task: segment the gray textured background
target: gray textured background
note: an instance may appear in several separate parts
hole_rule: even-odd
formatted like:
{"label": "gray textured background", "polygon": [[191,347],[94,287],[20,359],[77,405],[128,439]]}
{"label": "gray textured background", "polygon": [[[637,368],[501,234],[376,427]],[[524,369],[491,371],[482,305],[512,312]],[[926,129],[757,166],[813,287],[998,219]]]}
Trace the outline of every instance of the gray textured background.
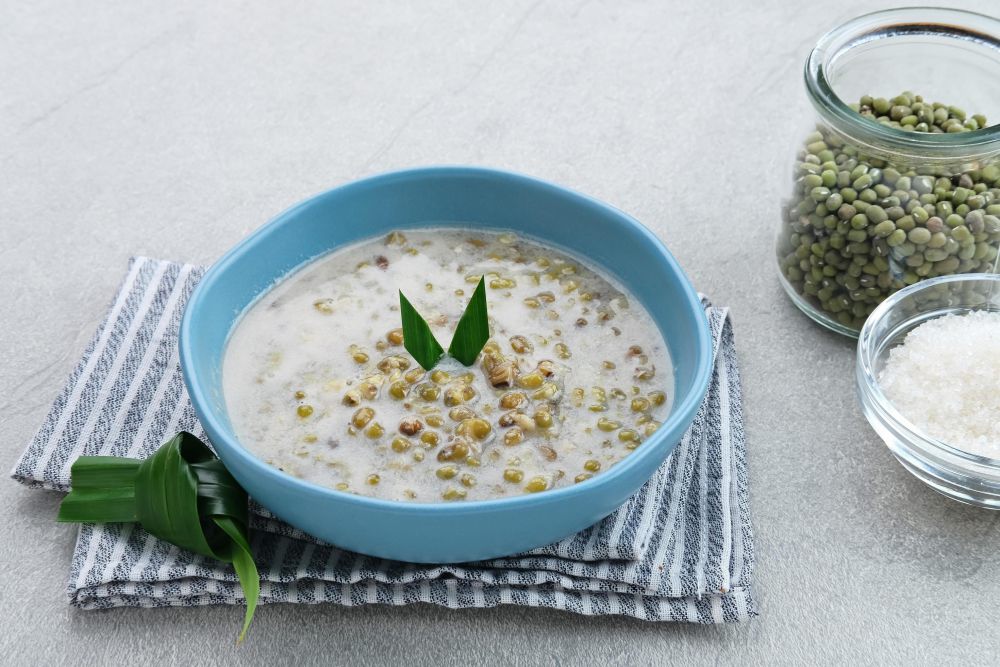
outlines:
{"label": "gray textured background", "polygon": [[[776,281],[772,255],[776,210],[785,189],[793,138],[804,129],[806,107],[800,65],[819,32],[883,2],[541,2],[325,3],[151,2],[0,2],[0,462],[8,470],[35,429],[100,319],[132,253],[206,264],[288,204],[350,179],[393,168],[436,163],[484,164],[527,172],[593,194],[637,216],[665,239],[698,288],[732,307],[744,376],[761,616],[739,627],[684,627],[516,608],[454,612],[430,606],[345,608],[280,605],[261,608],[247,644],[231,649],[240,614],[236,608],[80,612],[65,603],[66,575],[76,528],[53,523],[58,497],[0,482],[0,663],[29,657],[44,662],[144,660],[213,663],[383,661],[637,664],[655,662],[988,662],[1000,659],[1000,530],[996,515],[939,498],[903,471],[868,427],[853,397],[853,344],[819,329],[794,310]],[[963,5],[988,12],[997,3],[981,0]]]}

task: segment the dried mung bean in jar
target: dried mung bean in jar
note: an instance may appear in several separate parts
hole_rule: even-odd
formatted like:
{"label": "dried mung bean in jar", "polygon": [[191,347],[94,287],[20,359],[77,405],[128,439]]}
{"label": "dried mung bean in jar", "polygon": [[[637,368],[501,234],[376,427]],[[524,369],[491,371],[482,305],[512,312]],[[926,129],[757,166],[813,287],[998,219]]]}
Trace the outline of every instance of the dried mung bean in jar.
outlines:
{"label": "dried mung bean in jar", "polygon": [[[794,194],[785,206],[778,246],[778,260],[786,285],[810,307],[847,330],[858,330],[877,305],[893,292],[925,278],[956,273],[994,271],[1000,243],[1000,165],[987,160],[961,168],[941,166],[911,158],[878,156],[823,123],[805,141],[796,163]],[[939,134],[973,132],[988,125],[985,116],[968,114],[958,108],[905,92],[890,99],[864,96],[852,108],[863,118],[903,132]]]}

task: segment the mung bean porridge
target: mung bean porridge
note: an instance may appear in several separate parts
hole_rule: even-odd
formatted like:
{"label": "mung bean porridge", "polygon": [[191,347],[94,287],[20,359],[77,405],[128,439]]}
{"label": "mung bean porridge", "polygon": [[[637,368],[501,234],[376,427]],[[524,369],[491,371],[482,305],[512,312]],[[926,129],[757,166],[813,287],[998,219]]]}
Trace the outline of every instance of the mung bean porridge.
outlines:
{"label": "mung bean porridge", "polygon": [[[458,228],[403,230],[342,248],[316,260],[277,283],[248,309],[233,331],[224,356],[223,377],[226,406],[237,438],[255,455],[292,476],[342,491],[387,499],[423,502],[484,500],[563,487],[582,482],[614,466],[644,442],[670,413],[673,374],[666,344],[648,312],[616,280],[578,258],[517,235]],[[445,347],[480,277],[485,277],[491,337],[473,366],[467,367],[447,355],[428,373],[404,349],[397,292],[402,289]]]}

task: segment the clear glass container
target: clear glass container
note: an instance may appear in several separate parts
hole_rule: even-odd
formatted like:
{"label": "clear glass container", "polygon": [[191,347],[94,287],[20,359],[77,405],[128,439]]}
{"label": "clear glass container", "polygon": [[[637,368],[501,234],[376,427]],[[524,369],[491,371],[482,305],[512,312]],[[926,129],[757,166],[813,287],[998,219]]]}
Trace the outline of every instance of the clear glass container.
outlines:
{"label": "clear glass container", "polygon": [[1000,311],[1000,274],[969,274],[937,277],[906,288],[887,298],[868,318],[859,336],[856,364],[856,379],[859,398],[864,414],[891,451],[907,470],[937,491],[949,497],[969,504],[1000,510],[1000,460],[970,453],[957,448],[924,432],[899,412],[888,399],[879,383],[879,377],[886,365],[891,349],[902,343],[909,332],[926,321],[946,315],[963,315],[975,310]]}
{"label": "clear glass container", "polygon": [[983,15],[950,9],[910,8],[878,12],[859,17],[825,34],[807,57],[804,83],[815,114],[801,133],[797,133],[791,196],[783,202],[776,255],[782,284],[795,303],[815,321],[839,333],[855,336],[874,309],[895,291],[925,279],[944,275],[996,271],[1000,238],[1000,21]]}

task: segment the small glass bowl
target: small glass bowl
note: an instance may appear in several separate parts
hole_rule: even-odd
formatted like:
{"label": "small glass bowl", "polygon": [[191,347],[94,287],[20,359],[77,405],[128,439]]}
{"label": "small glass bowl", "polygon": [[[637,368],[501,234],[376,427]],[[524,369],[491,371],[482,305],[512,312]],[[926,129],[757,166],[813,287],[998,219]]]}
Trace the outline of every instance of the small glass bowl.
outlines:
{"label": "small glass bowl", "polygon": [[926,321],[949,314],[965,314],[975,310],[1000,311],[1000,274],[965,274],[939,277],[922,281],[897,292],[883,301],[868,318],[860,333],[857,351],[856,378],[861,406],[871,425],[906,469],[937,491],[950,498],[973,505],[1000,510],[1000,460],[967,453],[923,432],[896,410],[880,388],[878,377],[884,368],[891,349],[902,342],[909,331]]}

